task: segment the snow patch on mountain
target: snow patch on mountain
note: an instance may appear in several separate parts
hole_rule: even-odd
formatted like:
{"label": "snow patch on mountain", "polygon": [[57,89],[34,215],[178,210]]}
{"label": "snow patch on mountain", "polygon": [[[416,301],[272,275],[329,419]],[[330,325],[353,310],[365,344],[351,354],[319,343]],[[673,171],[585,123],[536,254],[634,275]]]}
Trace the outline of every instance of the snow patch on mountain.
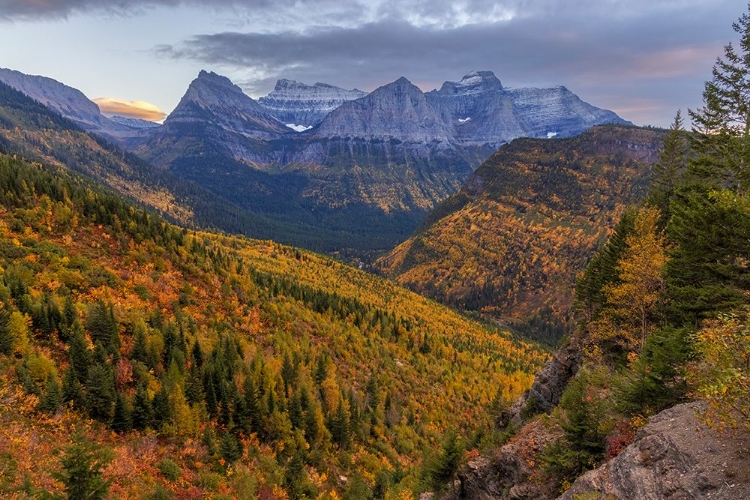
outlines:
{"label": "snow patch on mountain", "polygon": [[312,126],[308,126],[295,124],[291,123],[287,123],[286,126],[291,129],[297,132],[303,132],[312,128]]}

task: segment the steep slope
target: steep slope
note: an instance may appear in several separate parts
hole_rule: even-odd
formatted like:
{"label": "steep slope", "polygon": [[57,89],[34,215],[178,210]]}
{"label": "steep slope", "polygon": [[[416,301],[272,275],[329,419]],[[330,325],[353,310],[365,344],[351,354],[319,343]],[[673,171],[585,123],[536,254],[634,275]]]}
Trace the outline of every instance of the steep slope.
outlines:
{"label": "steep slope", "polygon": [[181,100],[165,122],[165,126],[194,122],[204,120],[211,120],[212,124],[228,131],[256,138],[270,139],[289,131],[254,100],[243,93],[241,89],[225,77],[212,72],[201,71],[196,79],[192,82]]}
{"label": "steep slope", "polygon": [[577,135],[592,126],[607,123],[630,124],[611,111],[599,109],[583,101],[563,86],[540,89],[532,88],[510,89],[503,87],[499,79],[490,71],[480,71],[467,74],[458,82],[445,82],[440,89],[426,93],[429,104],[437,111],[459,141],[464,144],[481,144],[488,143],[496,147],[519,137],[567,137]]}
{"label": "steep slope", "polygon": [[[280,81],[275,92],[264,101],[269,109],[254,101],[224,77],[203,71],[191,84],[184,97],[159,130],[135,151],[148,161],[211,191],[214,195],[268,222],[247,234],[368,260],[374,254],[391,248],[416,229],[425,215],[444,199],[457,191],[477,166],[504,140],[522,135],[545,135],[552,126],[561,135],[572,134],[599,120],[617,119],[616,115],[590,107],[562,88],[548,91],[507,91],[491,72],[478,72],[457,83],[448,82],[430,99],[404,77],[355,100],[353,94],[321,85],[313,88],[289,81]],[[274,118],[276,111],[288,108],[328,113],[314,128],[298,134]],[[555,110],[549,118],[543,110]]]}
{"label": "steep slope", "polygon": [[[99,446],[115,448],[114,461],[104,474],[114,481],[112,495],[124,497],[146,494],[158,486],[181,497],[198,498],[214,492],[245,497],[344,495],[363,498],[362,490],[408,491],[419,478],[413,467],[450,425],[467,433],[486,425],[485,410],[499,386],[507,399],[523,392],[547,355],[534,346],[514,340],[507,332],[490,329],[388,282],[320,256],[270,242],[183,230],[129,204],[76,176],[0,156],[0,398],[0,445],[4,451],[0,493],[10,494],[37,489],[59,492],[62,485],[51,477],[74,427]],[[84,415],[99,423],[83,423]]]}
{"label": "steep slope", "polygon": [[[402,284],[459,309],[477,311],[505,322],[525,320],[541,312],[546,313],[535,322],[560,316],[547,314],[549,309],[563,315],[570,308],[575,277],[609,233],[627,204],[640,198],[651,165],[661,144],[662,132],[631,127],[603,126],[593,128],[577,137],[568,139],[518,139],[502,147],[477,170],[458,193],[445,201],[432,213],[419,231],[376,263],[376,267]],[[561,332],[549,331],[549,337],[559,336]]]}
{"label": "steep slope", "polygon": [[131,123],[112,120],[101,114],[99,107],[78,90],[47,77],[28,75],[13,70],[0,68],[0,81],[39,102],[56,112],[69,119],[85,130],[96,134],[118,144],[123,144],[129,139],[141,137],[143,133],[143,127],[134,127]]}
{"label": "steep slope", "polygon": [[[344,190],[343,206],[353,201],[362,202],[386,214],[403,214],[410,222],[404,227],[399,228],[399,232],[415,226],[427,211],[456,190],[488,151],[484,150],[466,150],[457,145],[447,128],[427,102],[422,92],[405,78],[400,79],[377,89],[365,97],[345,103],[328,115],[317,127],[302,135],[307,143],[298,162],[292,168],[309,171],[312,181],[304,195],[314,195],[330,206],[341,205],[340,191]],[[316,168],[310,164],[320,164],[325,168]]]}
{"label": "steep slope", "polygon": [[448,144],[452,142],[451,134],[442,121],[429,104],[421,90],[402,76],[396,81],[378,88],[364,98],[345,103],[326,117],[312,133],[316,137],[354,137],[368,139],[395,139],[405,142],[425,143],[430,142],[442,142]]}
{"label": "steep slope", "polygon": [[312,86],[292,80],[282,79],[277,81],[274,90],[266,96],[259,98],[258,102],[272,115],[279,121],[300,132],[319,124],[327,115],[347,101],[358,99],[368,94],[356,89],[348,90],[323,83],[316,83]]}
{"label": "steep slope", "polygon": [[104,140],[81,129],[77,125],[15,89],[0,83],[0,152],[17,155],[27,159],[60,166],[81,173],[102,183],[130,198],[153,208],[173,221],[192,226],[217,228],[236,233],[246,233],[251,231],[270,234],[272,230],[278,230],[278,224],[272,224],[260,217],[252,216],[237,206],[217,197],[199,185],[174,176],[145,162],[135,155],[128,153]]}

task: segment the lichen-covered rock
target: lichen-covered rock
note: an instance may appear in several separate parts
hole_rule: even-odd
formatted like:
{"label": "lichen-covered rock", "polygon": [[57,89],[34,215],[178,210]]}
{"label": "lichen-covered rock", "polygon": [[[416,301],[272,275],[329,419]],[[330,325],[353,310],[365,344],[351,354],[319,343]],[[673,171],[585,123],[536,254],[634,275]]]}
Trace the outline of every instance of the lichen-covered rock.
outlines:
{"label": "lichen-covered rock", "polygon": [[639,431],[635,442],[608,463],[579,477],[570,489],[561,496],[559,500],[574,500],[580,498],[591,500],[621,500],[704,499],[731,500],[750,499],[750,435],[743,433],[718,432],[706,426],[700,418],[700,413],[705,410],[705,404],[698,402],[679,405],[664,411],[651,419],[648,424]]}

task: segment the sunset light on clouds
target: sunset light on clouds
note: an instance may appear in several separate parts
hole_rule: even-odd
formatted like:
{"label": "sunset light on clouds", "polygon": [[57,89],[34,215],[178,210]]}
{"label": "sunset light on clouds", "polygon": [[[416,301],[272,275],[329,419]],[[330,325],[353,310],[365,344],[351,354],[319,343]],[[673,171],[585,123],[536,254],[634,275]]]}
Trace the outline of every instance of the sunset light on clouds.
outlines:
{"label": "sunset light on clouds", "polygon": [[92,99],[99,107],[102,113],[106,116],[122,116],[128,118],[136,118],[149,121],[160,122],[166,117],[166,113],[153,104],[142,101],[131,101],[108,97],[97,98]]}

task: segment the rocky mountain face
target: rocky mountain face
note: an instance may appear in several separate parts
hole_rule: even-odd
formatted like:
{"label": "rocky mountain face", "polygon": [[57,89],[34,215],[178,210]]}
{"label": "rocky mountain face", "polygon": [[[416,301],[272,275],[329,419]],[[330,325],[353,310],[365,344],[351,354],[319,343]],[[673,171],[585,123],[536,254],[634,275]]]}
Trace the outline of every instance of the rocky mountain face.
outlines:
{"label": "rocky mountain face", "polygon": [[96,134],[118,144],[122,144],[129,139],[141,136],[143,127],[135,126],[130,123],[112,120],[104,116],[97,105],[77,89],[70,87],[50,78],[25,74],[17,71],[0,68],[0,81],[43,104],[52,110],[69,119],[85,130]]}
{"label": "rocky mountain face", "polygon": [[216,195],[279,225],[279,232],[270,236],[277,240],[327,251],[353,246],[383,249],[393,245],[416,228],[421,218],[441,200],[457,190],[490,149],[465,149],[458,145],[419,89],[403,78],[360,99],[347,101],[329,114],[311,131],[296,133],[277,120],[262,106],[245,95],[225,77],[202,72],[190,87],[177,108],[137,151],[151,162],[211,190]]}
{"label": "rocky mountain face", "polygon": [[368,94],[356,89],[348,90],[324,83],[317,83],[310,85],[286,79],[277,80],[275,88],[271,93],[257,100],[264,107],[266,111],[278,120],[294,130],[300,132],[308,129],[318,124],[331,112],[346,102],[364,97]]}
{"label": "rocky mountain face", "polygon": [[138,129],[152,129],[159,128],[161,125],[157,123],[141,119],[125,117],[117,115],[109,117],[113,122],[133,128]]}
{"label": "rocky mountain face", "polygon": [[499,79],[490,70],[468,73],[460,82],[445,82],[441,88],[427,93],[426,97],[429,103],[441,117],[457,139],[464,144],[490,143],[496,147],[518,137],[567,137],[576,135],[594,125],[607,123],[624,124],[629,123],[610,111],[597,108],[583,101],[565,87],[508,89],[503,87]]}
{"label": "rocky mountain face", "polygon": [[572,290],[576,277],[614,226],[625,206],[642,196],[651,164],[656,160],[663,133],[655,130],[609,125],[594,128],[572,139],[518,139],[502,147],[477,169],[462,188],[433,211],[415,234],[376,262],[376,268],[405,285],[439,301],[464,310],[476,311],[506,323],[533,322],[538,338],[554,344],[565,329],[553,322],[566,314],[572,303]]}
{"label": "rocky mountain face", "polygon": [[280,134],[290,132],[287,128],[271,115],[257,102],[245,94],[227,78],[212,72],[201,71],[197,78],[193,81],[177,106],[165,121],[165,126],[206,121],[225,130],[247,136],[266,140],[275,138]]}
{"label": "rocky mountain face", "polygon": [[421,90],[403,77],[392,83],[382,86],[363,98],[345,103],[326,117],[312,133],[316,137],[352,137],[368,139],[396,139],[400,141],[419,143],[442,142],[448,144],[454,142],[450,131],[427,101]]}

